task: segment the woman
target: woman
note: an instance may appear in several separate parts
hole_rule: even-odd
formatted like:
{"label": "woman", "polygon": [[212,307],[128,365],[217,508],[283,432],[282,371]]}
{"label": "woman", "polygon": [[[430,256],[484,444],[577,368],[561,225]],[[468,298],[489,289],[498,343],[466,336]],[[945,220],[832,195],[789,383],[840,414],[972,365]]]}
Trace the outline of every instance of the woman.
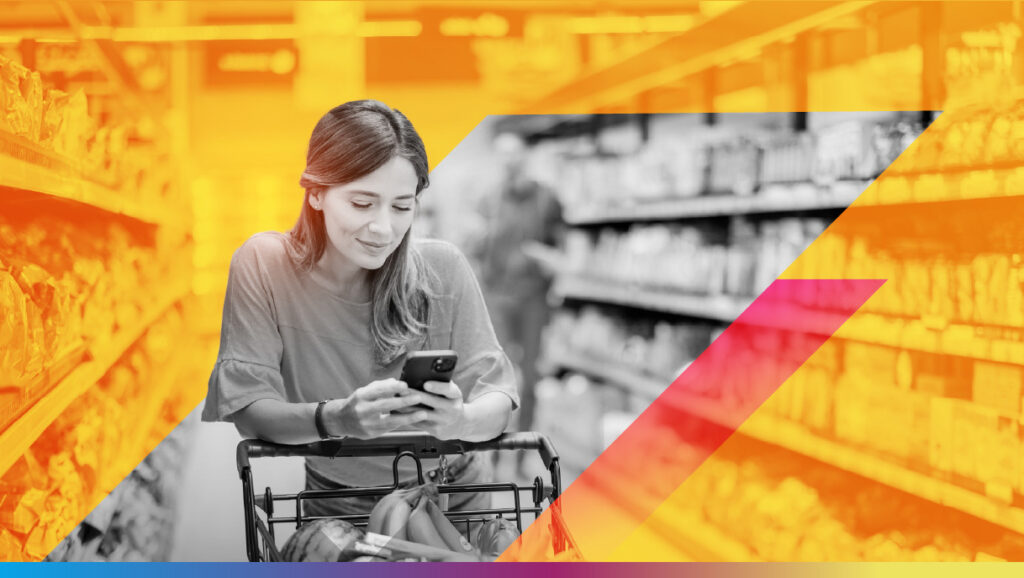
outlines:
{"label": "woman", "polygon": [[[260,233],[246,241],[233,257],[226,294],[219,357],[211,376],[203,420],[234,422],[241,435],[292,445],[337,437],[372,438],[397,429],[423,430],[438,438],[483,441],[500,435],[518,402],[512,365],[498,344],[477,283],[464,256],[448,242],[410,240],[411,228],[419,196],[428,183],[428,164],[422,140],[404,115],[375,100],[344,103],[325,114],[313,130],[300,183],[306,189],[299,220],[289,233]],[[306,459],[307,489],[382,485],[392,483],[391,458]],[[406,353],[428,349],[455,349],[460,359],[451,383],[428,382],[423,393],[398,380]],[[306,514],[368,513],[373,499],[310,502]],[[453,467],[457,481],[486,480],[484,460],[463,459]],[[488,505],[487,495],[469,495],[462,505],[453,498],[451,506],[470,510]],[[401,461],[399,474],[410,480],[416,472],[410,459]]]}

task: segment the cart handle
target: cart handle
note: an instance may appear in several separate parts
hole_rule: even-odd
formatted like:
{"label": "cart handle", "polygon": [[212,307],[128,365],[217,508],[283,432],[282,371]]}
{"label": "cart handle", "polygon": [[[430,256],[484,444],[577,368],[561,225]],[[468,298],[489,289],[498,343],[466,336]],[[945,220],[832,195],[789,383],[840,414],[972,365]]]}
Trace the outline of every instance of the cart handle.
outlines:
{"label": "cart handle", "polygon": [[346,457],[365,456],[383,456],[396,455],[403,452],[410,452],[419,458],[435,458],[441,455],[461,454],[472,451],[497,450],[537,450],[548,470],[558,458],[557,452],[545,436],[536,432],[522,432],[506,433],[485,442],[470,442],[458,440],[440,440],[425,433],[409,432],[392,432],[373,439],[363,440],[352,438],[340,440],[329,440],[301,445],[287,445],[253,439],[243,440],[237,445],[236,460],[239,475],[244,478],[244,472],[250,469],[250,458],[290,456]]}

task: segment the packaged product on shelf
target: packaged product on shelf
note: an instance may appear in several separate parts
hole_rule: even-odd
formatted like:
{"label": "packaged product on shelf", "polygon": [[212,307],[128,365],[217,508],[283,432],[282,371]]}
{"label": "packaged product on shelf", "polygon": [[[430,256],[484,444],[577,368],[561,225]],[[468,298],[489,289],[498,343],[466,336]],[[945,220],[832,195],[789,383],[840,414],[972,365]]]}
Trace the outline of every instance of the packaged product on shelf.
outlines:
{"label": "packaged product on shelf", "polygon": [[122,125],[115,125],[110,127],[107,139],[105,163],[101,175],[104,181],[116,187],[119,182],[119,178],[123,171],[123,164],[122,160],[126,155],[128,148],[128,141],[129,127]]}
{"label": "packaged product on shelf", "polygon": [[703,193],[706,187],[705,179],[708,162],[708,150],[702,143],[695,139],[667,139],[663,142],[649,145],[666,151],[665,168],[669,172],[670,182],[669,188],[674,197],[685,198],[695,197]]}
{"label": "packaged product on shelf", "polygon": [[20,92],[15,84],[16,80],[13,71],[12,61],[0,53],[0,130],[11,133],[15,132],[11,122],[10,113],[16,98],[20,98]]}
{"label": "packaged product on shelf", "polygon": [[62,109],[62,118],[60,124],[60,129],[56,134],[53,141],[54,150],[60,154],[75,159],[81,158],[86,152],[86,142],[92,135],[95,130],[94,122],[88,113],[88,104],[86,96],[81,90],[76,90],[69,96],[65,105]]}
{"label": "packaged product on shelf", "polygon": [[47,89],[44,93],[42,108],[43,113],[40,131],[40,144],[46,148],[53,149],[55,144],[55,139],[61,130],[64,117],[64,109],[67,105],[70,96],[65,92],[57,89]]}
{"label": "packaged product on shelf", "polygon": [[[31,299],[26,299],[27,327],[27,340],[26,344],[23,375],[27,384],[41,386],[46,384],[35,383],[35,378],[40,375],[44,368],[47,360],[47,354],[45,342],[45,330],[43,324],[43,313]],[[32,395],[36,392],[28,392]]]}
{"label": "packaged product on shelf", "polygon": [[800,413],[795,418],[805,425],[817,431],[825,432],[831,430],[834,422],[835,388],[833,384],[836,373],[821,367],[812,366],[806,379],[803,398],[800,408]]}
{"label": "packaged product on shelf", "polygon": [[81,158],[84,170],[86,174],[93,178],[101,176],[105,164],[108,157],[108,150],[111,130],[110,126],[104,125],[98,127],[96,131],[88,138],[85,144],[86,149],[85,153]]}
{"label": "packaged product on shelf", "polygon": [[49,519],[42,521],[29,532],[24,547],[24,554],[31,559],[40,559],[46,555],[48,549],[46,545],[48,541],[47,534],[52,533],[49,529],[48,525]]}
{"label": "packaged product on shelf", "polygon": [[756,189],[760,181],[760,167],[761,149],[759,145],[747,137],[740,137],[735,140],[711,146],[708,188],[713,193],[730,193],[743,196],[751,195]]}
{"label": "packaged product on shelf", "polygon": [[[123,471],[114,465],[125,459],[137,460],[138,456],[132,454],[133,445],[139,442],[138,438],[124,436],[120,429],[111,425],[133,419],[141,419],[138,415],[133,416],[125,408],[123,402],[98,393],[93,398],[93,404],[101,408],[102,426],[97,430],[82,433],[79,438],[82,444],[91,443],[98,451],[98,456],[92,456],[87,449],[82,453],[83,459],[95,459],[98,466],[92,472],[96,475],[92,485],[102,493],[114,488],[123,478]],[[95,435],[94,441],[89,442],[89,434]],[[148,424],[142,424],[143,428]]]}
{"label": "packaged product on shelf", "polygon": [[2,117],[5,130],[17,135],[28,137],[30,129],[30,113],[28,106],[26,90],[30,84],[31,71],[17,62],[0,57],[0,89],[2,89],[0,117]]}
{"label": "packaged product on shelf", "polygon": [[949,126],[948,119],[942,118],[932,123],[927,129],[929,133],[929,138],[921,139],[915,144],[915,148],[912,154],[905,155],[899,158],[898,167],[901,172],[907,172],[926,173],[939,170],[942,163]]}
{"label": "packaged product on shelf", "polygon": [[922,308],[922,314],[936,320],[941,320],[942,324],[947,323],[955,317],[955,306],[952,298],[953,294],[952,288],[954,283],[954,269],[951,263],[943,257],[939,257],[931,264],[930,291],[927,301]]}
{"label": "packaged product on shelf", "polygon": [[[4,308],[4,315],[0,317],[0,387],[20,387],[25,373],[29,342],[28,325],[28,317],[25,297],[18,283],[8,271],[0,269],[0,301]],[[0,413],[0,423],[6,421],[5,416]]]}
{"label": "packaged product on shelf", "polygon": [[1014,111],[1008,107],[998,109],[991,125],[989,137],[986,142],[984,158],[986,164],[993,165],[1006,163],[1012,161],[1010,145],[1012,138],[1012,131],[1014,120]]}
{"label": "packaged product on shelf", "polygon": [[23,84],[23,94],[25,105],[23,113],[25,116],[24,121],[25,131],[22,135],[34,142],[39,142],[42,122],[43,104],[43,88],[41,76],[37,71],[31,71]]}
{"label": "packaged product on shelf", "polygon": [[137,383],[137,378],[134,372],[124,364],[118,364],[100,381],[99,386],[115,399],[126,399],[130,397],[133,389]]}
{"label": "packaged product on shelf", "polygon": [[741,245],[731,245],[726,248],[724,293],[732,295],[746,295],[751,294],[754,288],[760,285],[755,279],[755,272],[758,255],[757,244],[752,242]]}
{"label": "packaged product on shelf", "polygon": [[859,379],[864,382],[896,385],[896,376],[897,358],[899,350],[889,347],[852,341],[847,341],[844,348],[844,364],[847,375],[854,379]]}
{"label": "packaged product on shelf", "polygon": [[1024,157],[1024,146],[1020,141],[1021,136],[1024,135],[1024,101],[1019,101],[1013,105],[1012,116],[1012,123],[1010,129],[1011,138],[1009,140],[1008,158],[1004,160],[1010,162],[1020,162]]}
{"label": "packaged product on shelf", "polygon": [[590,235],[584,230],[574,229],[566,232],[564,240],[564,249],[566,269],[565,273],[578,275],[586,272],[586,268],[592,244],[590,239]]}
{"label": "packaged product on shelf", "polygon": [[0,559],[7,560],[17,559],[20,555],[23,549],[23,544],[21,540],[13,534],[4,528],[0,528]]}
{"label": "packaged product on shelf", "polygon": [[807,182],[811,181],[812,167],[815,151],[814,137],[809,133],[775,135],[770,138],[765,147],[761,161],[761,179],[763,183],[792,183]]}
{"label": "packaged product on shelf", "polygon": [[960,400],[937,397],[931,398],[929,437],[930,441],[929,462],[930,467],[941,472],[953,472],[954,453],[955,417],[956,407]]}
{"label": "packaged product on shelf", "polygon": [[869,397],[863,394],[864,382],[845,374],[837,381],[835,399],[834,434],[837,439],[856,445],[864,446],[871,434],[874,416],[869,413]]}
{"label": "packaged product on shelf", "polygon": [[991,128],[998,114],[992,110],[986,110],[965,123],[966,127],[960,159],[960,166],[976,167],[983,165],[987,142],[991,139]]}
{"label": "packaged product on shelf", "polygon": [[[942,163],[934,169],[950,169],[978,165],[972,163],[972,159],[977,162],[985,152],[985,139],[980,137],[987,132],[994,118],[992,111],[987,107],[974,106],[960,110],[958,115],[950,120],[944,133],[942,154],[935,157]],[[976,150],[968,150],[972,145],[977,146]]]}
{"label": "packaged product on shelf", "polygon": [[654,147],[647,147],[631,156],[618,160],[622,188],[625,195],[639,202],[664,198],[672,194],[673,178],[667,167],[668,163],[665,152]]}
{"label": "packaged product on shelf", "polygon": [[[951,452],[952,456],[951,464],[953,473],[983,483],[1004,484],[1012,488],[1015,478],[1016,460],[1013,456],[1019,453],[1020,447],[1017,430],[1017,421],[1002,417],[998,411],[976,405],[965,400],[953,400],[953,428]],[[1007,447],[1011,448],[1011,452],[1006,452]]]}
{"label": "packaged product on shelf", "polygon": [[913,369],[912,382],[913,389],[925,395],[969,399],[971,387],[970,363],[962,358],[956,358],[946,355],[935,355],[918,352],[908,351]]}
{"label": "packaged product on shelf", "polygon": [[872,387],[870,389],[868,413],[872,418],[873,430],[868,439],[868,447],[876,449],[888,455],[924,465],[928,462],[930,442],[928,435],[930,424],[930,399],[916,392],[896,390],[886,387]]}
{"label": "packaged product on shelf", "polygon": [[11,531],[21,534],[25,534],[35,527],[45,509],[45,504],[50,492],[39,488],[28,488],[19,494],[5,494],[3,501],[0,505],[0,524]]}
{"label": "packaged product on shelf", "polygon": [[981,361],[974,361],[974,366],[972,388],[972,400],[976,403],[996,410],[1006,415],[1015,416],[1020,415],[1021,407],[1022,383],[1024,383],[1024,370],[1021,366]]}
{"label": "packaged product on shelf", "polygon": [[905,121],[900,122],[879,124],[873,126],[872,150],[875,161],[875,165],[872,176],[885,170],[913,143],[923,130],[919,125]]}
{"label": "packaged product on shelf", "polygon": [[871,146],[872,125],[857,121],[846,121],[818,130],[816,152],[813,171],[813,181],[825,185],[841,180],[873,178],[875,167]]}
{"label": "packaged product on shelf", "polygon": [[[992,122],[991,133],[986,143],[985,152],[985,160],[987,164],[997,165],[1011,163],[1014,159],[1011,144],[1014,139],[1014,126],[1018,121],[1018,110],[1007,109],[998,111]],[[1020,104],[1016,107],[1019,110]]]}
{"label": "packaged product on shelf", "polygon": [[100,453],[98,445],[104,425],[99,409],[91,407],[85,413],[80,423],[73,431],[70,437],[69,443],[71,454],[74,458],[75,463],[94,472],[99,470],[102,464],[99,457]]}
{"label": "packaged product on shelf", "polygon": [[40,313],[42,328],[42,339],[39,344],[48,359],[53,359],[59,346],[60,333],[65,330],[65,323],[68,311],[64,308],[67,304],[67,296],[60,292],[56,281],[52,275],[41,267],[31,264],[21,267],[19,275],[19,281],[35,307]]}

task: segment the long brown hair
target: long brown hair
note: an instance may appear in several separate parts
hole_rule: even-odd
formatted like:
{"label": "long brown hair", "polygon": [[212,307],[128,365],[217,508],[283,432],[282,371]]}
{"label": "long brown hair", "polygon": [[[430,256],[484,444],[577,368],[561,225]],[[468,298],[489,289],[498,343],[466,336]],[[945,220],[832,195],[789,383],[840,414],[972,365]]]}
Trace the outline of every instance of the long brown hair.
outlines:
{"label": "long brown hair", "polygon": [[[328,242],[323,213],[310,208],[309,198],[334,186],[351,182],[375,171],[396,156],[410,160],[418,178],[415,199],[429,184],[429,167],[423,142],[408,119],[400,112],[379,101],[362,100],[348,102],[332,109],[317,122],[310,139],[306,167],[299,182],[305,193],[299,219],[288,234],[290,256],[299,268],[309,271],[320,261]],[[371,272],[371,335],[374,341],[375,361],[385,365],[403,354],[409,341],[425,332],[428,320],[430,289],[427,279],[431,276],[419,253],[410,245],[411,228],[380,269]]]}

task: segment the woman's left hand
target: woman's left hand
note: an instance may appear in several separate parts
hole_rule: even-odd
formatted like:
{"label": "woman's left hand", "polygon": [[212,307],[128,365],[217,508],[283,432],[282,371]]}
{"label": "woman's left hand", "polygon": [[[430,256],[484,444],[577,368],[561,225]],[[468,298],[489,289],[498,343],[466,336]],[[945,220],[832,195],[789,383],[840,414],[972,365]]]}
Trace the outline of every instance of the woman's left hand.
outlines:
{"label": "woman's left hand", "polygon": [[417,392],[409,394],[418,397],[420,402],[430,407],[426,412],[427,418],[412,425],[420,428],[435,437],[442,440],[457,439],[461,436],[465,421],[465,408],[462,391],[454,382],[427,381],[424,385],[425,392]]}

